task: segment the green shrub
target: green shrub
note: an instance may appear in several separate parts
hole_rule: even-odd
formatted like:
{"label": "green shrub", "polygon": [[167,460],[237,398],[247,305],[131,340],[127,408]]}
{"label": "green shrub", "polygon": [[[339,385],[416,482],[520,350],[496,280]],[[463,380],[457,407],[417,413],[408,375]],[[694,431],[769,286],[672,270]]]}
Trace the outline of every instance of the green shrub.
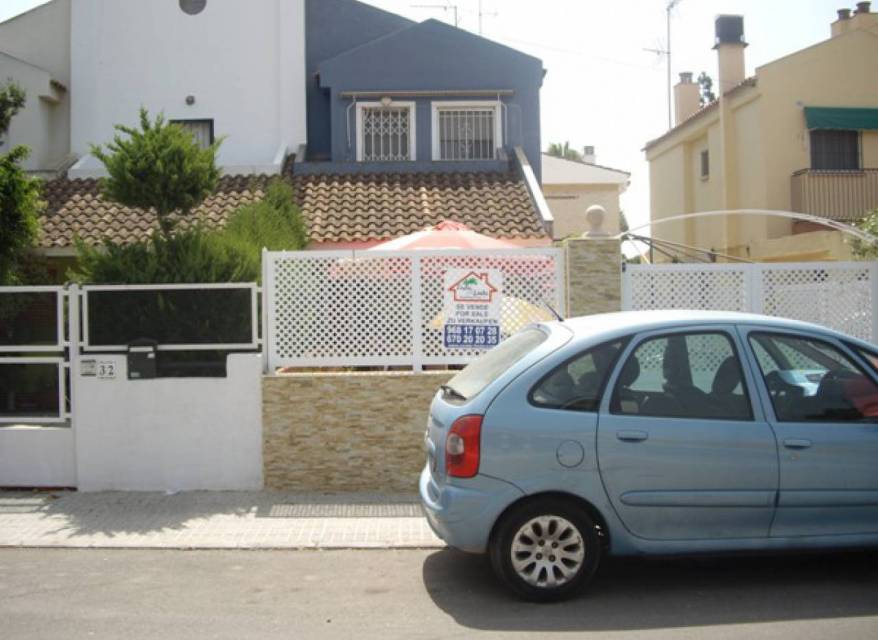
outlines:
{"label": "green shrub", "polygon": [[249,246],[259,252],[264,248],[271,250],[298,250],[304,248],[308,241],[305,224],[299,209],[295,203],[294,191],[288,183],[278,177],[269,182],[263,199],[258,202],[242,206],[230,218],[225,228],[220,233],[231,241]]}
{"label": "green shrub", "polygon": [[70,273],[71,279],[84,283],[117,284],[202,283],[256,281],[260,273],[260,255],[219,233],[212,233],[196,227],[185,231],[178,231],[169,239],[157,234],[148,241],[127,245],[116,245],[108,242],[100,247],[91,247],[77,240],[78,267]]}
{"label": "green shrub", "polygon": [[77,241],[78,267],[69,274],[70,279],[84,283],[109,284],[203,283],[257,281],[261,273],[261,252],[263,247],[272,250],[296,250],[306,247],[307,238],[304,221],[295,202],[292,188],[278,177],[268,184],[263,200],[242,207],[232,214],[226,226],[220,231],[209,231],[199,227],[174,232],[169,238],[157,233],[148,241],[126,245],[105,244],[99,247],[92,247]]}

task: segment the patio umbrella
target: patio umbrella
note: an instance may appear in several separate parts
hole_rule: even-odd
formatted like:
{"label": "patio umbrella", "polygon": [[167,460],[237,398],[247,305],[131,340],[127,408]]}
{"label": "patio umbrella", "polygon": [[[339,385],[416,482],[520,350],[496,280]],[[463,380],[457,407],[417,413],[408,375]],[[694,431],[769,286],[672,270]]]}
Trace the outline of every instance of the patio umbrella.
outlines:
{"label": "patio umbrella", "polygon": [[512,243],[494,238],[475,232],[462,223],[446,219],[434,226],[371,247],[368,251],[405,251],[435,249],[514,249],[521,248]]}

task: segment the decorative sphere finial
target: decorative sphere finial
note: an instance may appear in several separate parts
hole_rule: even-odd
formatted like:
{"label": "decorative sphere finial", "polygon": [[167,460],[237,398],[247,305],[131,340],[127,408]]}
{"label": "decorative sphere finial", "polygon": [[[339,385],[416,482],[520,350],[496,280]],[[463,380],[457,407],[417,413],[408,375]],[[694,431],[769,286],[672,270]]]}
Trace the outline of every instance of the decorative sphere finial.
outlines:
{"label": "decorative sphere finial", "polygon": [[606,216],[606,211],[604,207],[600,205],[590,205],[586,211],[586,218],[589,228],[582,236],[586,238],[593,237],[607,237],[609,234],[603,227]]}

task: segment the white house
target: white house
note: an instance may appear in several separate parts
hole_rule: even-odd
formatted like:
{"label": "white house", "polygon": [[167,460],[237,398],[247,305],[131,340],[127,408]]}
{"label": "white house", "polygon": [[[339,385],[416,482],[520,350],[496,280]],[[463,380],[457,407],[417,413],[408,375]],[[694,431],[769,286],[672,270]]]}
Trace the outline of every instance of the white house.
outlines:
{"label": "white house", "polygon": [[[136,124],[140,106],[185,124],[206,144],[215,138],[224,137],[218,160],[226,174],[279,173],[285,156],[306,142],[304,0],[228,0],[57,0],[0,25],[0,72],[24,85],[28,91],[29,107],[15,119],[9,138],[14,144],[20,131],[26,131],[34,154],[30,170],[51,170],[71,155],[78,159],[67,174],[72,178],[101,176],[103,166],[88,154],[90,145],[110,141],[115,124]],[[50,104],[63,125],[34,126]],[[34,139],[36,131],[51,132],[51,140]]]}
{"label": "white house", "polygon": [[22,143],[30,147],[31,155],[24,165],[27,170],[34,172],[54,172],[68,164],[70,159],[70,95],[68,89],[70,85],[70,0],[55,0],[0,24],[0,85],[12,79],[26,91],[27,99],[25,109],[12,120],[4,145],[6,149]]}

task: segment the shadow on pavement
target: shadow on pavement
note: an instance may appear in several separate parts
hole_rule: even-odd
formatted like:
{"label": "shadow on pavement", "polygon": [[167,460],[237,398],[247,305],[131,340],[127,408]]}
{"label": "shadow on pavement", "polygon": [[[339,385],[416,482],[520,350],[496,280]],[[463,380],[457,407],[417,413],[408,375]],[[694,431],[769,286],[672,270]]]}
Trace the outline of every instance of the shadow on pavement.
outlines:
{"label": "shadow on pavement", "polygon": [[648,560],[606,559],[588,590],[570,601],[545,605],[522,602],[510,594],[494,577],[486,558],[464,554],[453,550],[442,550],[428,556],[422,567],[424,585],[436,605],[462,625],[473,629],[519,631],[591,631],[638,630],[807,619],[859,617],[878,614],[878,555],[874,552],[812,555]]}

